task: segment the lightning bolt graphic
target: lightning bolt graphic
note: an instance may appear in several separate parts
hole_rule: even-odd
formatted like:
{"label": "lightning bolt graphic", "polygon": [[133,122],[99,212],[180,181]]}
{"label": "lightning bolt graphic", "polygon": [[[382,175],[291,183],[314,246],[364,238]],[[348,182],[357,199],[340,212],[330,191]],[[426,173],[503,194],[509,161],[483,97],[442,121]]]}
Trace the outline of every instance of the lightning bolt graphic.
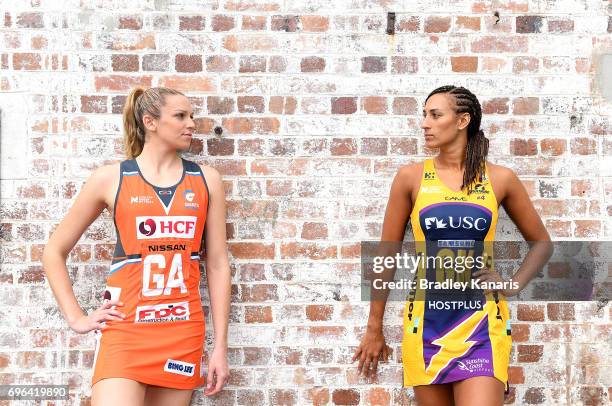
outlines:
{"label": "lightning bolt graphic", "polygon": [[433,344],[440,346],[440,350],[433,356],[425,372],[429,376],[433,376],[430,382],[435,382],[438,376],[451,361],[466,354],[477,341],[466,341],[473,333],[480,324],[483,318],[489,316],[485,309],[475,312],[469,317],[461,323],[443,336],[433,341]]}

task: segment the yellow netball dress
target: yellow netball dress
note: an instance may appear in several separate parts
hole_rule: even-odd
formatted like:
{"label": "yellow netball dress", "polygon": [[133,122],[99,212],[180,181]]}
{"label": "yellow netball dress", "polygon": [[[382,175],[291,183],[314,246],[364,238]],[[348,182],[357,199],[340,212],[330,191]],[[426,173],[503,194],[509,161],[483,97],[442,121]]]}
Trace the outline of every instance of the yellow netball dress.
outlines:
{"label": "yellow netball dress", "polygon": [[[404,371],[404,386],[412,386],[453,382],[476,376],[492,376],[504,383],[507,389],[508,369],[511,341],[508,307],[502,295],[497,293],[484,295],[482,290],[478,289],[468,292],[457,289],[452,293],[425,288],[410,291],[404,315],[404,330],[402,346],[402,355]],[[470,193],[464,190],[457,192],[450,189],[441,182],[436,173],[432,159],[425,161],[421,185],[410,217],[418,257],[456,258],[471,256],[492,265],[492,246],[498,217],[497,202],[486,171],[474,185]],[[415,282],[424,279],[430,282],[442,282],[447,279],[470,283],[472,271],[478,270],[477,262],[473,262],[473,269],[462,267],[449,270],[435,261],[422,260],[420,264]]]}

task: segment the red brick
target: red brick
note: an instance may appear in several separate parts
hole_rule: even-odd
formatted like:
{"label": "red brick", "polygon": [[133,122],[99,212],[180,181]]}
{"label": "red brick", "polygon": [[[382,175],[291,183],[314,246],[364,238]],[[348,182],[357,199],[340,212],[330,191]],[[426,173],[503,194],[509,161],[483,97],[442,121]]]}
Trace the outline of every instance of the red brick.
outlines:
{"label": "red brick", "polygon": [[222,55],[213,55],[215,56],[210,56],[206,58],[206,65],[207,71],[212,72],[229,72],[235,70],[235,60],[233,57]]}
{"label": "red brick", "polygon": [[177,72],[185,73],[189,73],[200,72],[203,70],[202,59],[202,55],[186,55],[180,54],[175,56],[175,68]]}
{"label": "red brick", "polygon": [[285,365],[297,365],[301,364],[302,352],[300,348],[296,348],[284,346],[275,348],[274,360],[276,364]]}
{"label": "red brick", "polygon": [[107,113],[107,96],[81,96],[81,112],[86,113]]}
{"label": "red brick", "polygon": [[212,22],[212,27],[213,31],[218,32],[223,32],[232,30],[235,26],[235,21],[233,16],[227,15],[214,15]]}
{"label": "red brick", "polygon": [[306,312],[306,316],[307,320],[312,321],[328,321],[332,319],[333,311],[333,306],[329,305],[307,305],[305,310]]}
{"label": "red brick", "polygon": [[297,28],[299,17],[292,15],[284,15],[286,16],[279,15],[275,15],[271,17],[271,27],[272,31],[276,31],[295,32]]}
{"label": "red brick", "polygon": [[206,140],[207,142],[207,147],[208,155],[215,156],[225,156],[234,154],[234,139],[218,138],[211,138]]}
{"label": "red brick", "polygon": [[521,98],[515,98],[512,103],[513,105],[513,114],[518,115],[531,115],[539,113],[539,98],[535,97],[523,97]]}
{"label": "red brick", "polygon": [[222,115],[232,113],[234,110],[234,101],[232,97],[228,97],[209,96],[207,99],[207,108],[209,114],[220,114]]}
{"label": "red brick", "polygon": [[512,323],[511,327],[511,331],[512,337],[513,342],[528,342],[530,339],[530,328],[529,324],[524,324]]}
{"label": "red brick", "polygon": [[[265,365],[269,363],[272,358],[271,348],[257,347],[243,347],[244,361],[244,365],[250,365],[248,366],[257,365]],[[257,401],[253,403],[241,403],[244,404],[257,404]]]}
{"label": "red brick", "polygon": [[321,57],[312,56],[306,57],[301,60],[300,67],[302,72],[323,72],[325,69],[326,63],[324,58]]}
{"label": "red brick", "polygon": [[516,17],[516,33],[540,33],[542,28],[543,20],[542,16],[535,16],[532,15],[528,16],[520,16]]}
{"label": "red brick", "polygon": [[547,18],[548,30],[549,33],[566,33],[574,31],[574,20],[569,18],[567,19],[563,19]]}
{"label": "red brick", "polygon": [[275,55],[270,57],[268,71],[271,72],[278,73],[285,72],[287,68],[287,62],[286,58],[282,56]]}
{"label": "red brick", "polygon": [[238,96],[237,101],[238,111],[242,113],[264,113],[264,98],[260,96]]}
{"label": "red brick", "polygon": [[[104,91],[127,92],[135,86],[151,87],[152,76],[130,76],[110,75],[108,76],[99,76],[95,77],[95,85],[96,91]],[[165,81],[161,86],[167,85]],[[174,82],[170,83],[174,85]],[[189,89],[192,91],[195,89]],[[168,86],[171,87],[177,87],[173,86]]]}
{"label": "red brick", "polygon": [[[244,302],[257,302],[274,301],[278,301],[277,285],[269,284],[255,284],[253,285],[241,285],[241,290],[242,294],[241,299]],[[265,258],[257,256],[254,258],[260,259]]]}
{"label": "red brick", "polygon": [[543,345],[517,345],[517,360],[520,362],[537,362],[541,360],[543,353]]}
{"label": "red brick", "polygon": [[324,32],[328,31],[329,25],[329,17],[325,16],[315,15],[304,15],[300,17],[300,23],[301,21],[303,31],[308,32]]}
{"label": "red brick", "polygon": [[396,16],[396,32],[418,32],[420,29],[420,17],[414,16],[398,15],[400,16]]}
{"label": "red brick", "polygon": [[480,31],[481,28],[480,17],[458,16],[455,21],[455,24],[459,31],[463,31],[467,30],[472,31]]}
{"label": "red brick", "polygon": [[507,114],[509,111],[509,98],[494,98],[492,99],[484,100],[482,104],[482,114]]}
{"label": "red brick", "polygon": [[161,86],[170,87],[180,91],[189,92],[195,92],[199,91],[204,92],[216,92],[216,87],[214,79],[197,75],[195,76],[165,76],[159,79],[159,85]]}
{"label": "red brick", "polygon": [[331,99],[332,105],[332,114],[354,114],[357,110],[356,97],[335,97]]}
{"label": "red brick", "polygon": [[535,57],[523,56],[525,57],[517,57],[513,58],[513,73],[517,74],[518,73],[537,73],[539,69],[539,59]]}
{"label": "red brick", "polygon": [[143,55],[142,64],[142,69],[145,71],[169,71],[170,59],[169,55],[165,54],[149,54]]}
{"label": "red brick", "polygon": [[543,155],[556,156],[561,155],[565,152],[566,148],[566,140],[562,139],[557,139],[545,138],[540,141],[540,147]]}
{"label": "red brick", "polygon": [[235,258],[242,259],[274,259],[274,244],[252,243],[242,242],[244,243],[233,243],[229,244],[229,249],[231,253]]}
{"label": "red brick", "polygon": [[306,399],[314,406],[319,406],[328,405],[330,398],[329,389],[320,387],[315,387],[308,389],[306,395]]}
{"label": "red brick", "polygon": [[370,405],[374,405],[387,406],[391,404],[391,395],[388,390],[388,389],[380,387],[375,387],[368,390],[368,400]]}
{"label": "red brick", "polygon": [[424,31],[427,33],[436,33],[447,32],[450,30],[451,22],[451,17],[446,17],[428,16],[425,21]]}
{"label": "red brick", "polygon": [[547,303],[547,311],[549,320],[560,321],[575,321],[574,304],[572,303]]}
{"label": "red brick", "polygon": [[279,131],[280,123],[278,119],[273,117],[255,117],[253,118],[239,117],[229,118],[223,119],[223,127],[233,134],[264,134],[268,133],[277,134]]}
{"label": "red brick", "polygon": [[266,28],[267,19],[266,16],[256,16],[242,15],[242,30],[258,31],[265,30]]}
{"label": "red brick", "polygon": [[386,57],[372,56],[368,56],[361,59],[361,72],[366,73],[375,73],[386,72],[387,59]]}
{"label": "red brick", "polygon": [[328,235],[327,223],[322,223],[306,222],[303,224],[301,238],[304,239],[310,240],[323,239],[327,239]]}
{"label": "red brick", "polygon": [[289,406],[297,404],[297,394],[295,390],[283,389],[270,389],[269,392],[269,396],[270,404],[277,405],[284,405]]}
{"label": "red brick", "polygon": [[5,12],[4,17],[4,27],[7,28],[11,27],[12,25],[12,18],[10,13],[9,12]]}
{"label": "red brick", "polygon": [[225,3],[225,10],[236,11],[252,11],[265,12],[278,11],[281,7],[279,2],[271,1],[254,1],[252,0],[248,1],[244,0],[238,1],[231,1],[231,0]]}
{"label": "red brick", "polygon": [[44,28],[44,14],[40,12],[23,12],[18,14],[16,20],[16,26],[19,28]]}
{"label": "red brick", "polygon": [[313,260],[322,260],[335,259],[337,256],[337,250],[336,246],[332,245],[309,243],[299,243],[291,242],[281,244],[281,258],[285,259],[298,258],[307,258]]}
{"label": "red brick", "polygon": [[14,53],[13,56],[13,68],[16,70],[40,70],[42,67],[42,59],[40,54],[28,53]]}
{"label": "red brick", "polygon": [[362,99],[362,109],[366,111],[369,114],[387,114],[387,99],[384,97],[380,97],[372,96],[363,98]]}
{"label": "red brick", "polygon": [[417,114],[417,102],[415,98],[409,97],[396,97],[393,102],[393,114],[402,115],[413,115]]}
{"label": "red brick", "polygon": [[119,19],[118,29],[135,30],[140,30],[142,27],[142,18],[138,16],[120,16]]}
{"label": "red brick", "polygon": [[518,304],[517,313],[517,319],[523,321],[544,321],[544,309],[543,305],[527,304]]}
{"label": "red brick", "polygon": [[193,16],[179,16],[179,31],[200,31],[205,29],[205,18],[199,15]]}
{"label": "red brick", "polygon": [[357,144],[355,139],[349,138],[333,138],[330,148],[331,155],[355,155],[357,152]]}
{"label": "red brick", "polygon": [[516,36],[515,37],[509,36],[483,36],[478,39],[473,41],[471,45],[471,51],[475,53],[488,53],[509,52],[514,53],[521,52],[528,53],[528,38],[524,36],[520,37]]}
{"label": "red brick", "polygon": [[574,234],[575,237],[587,238],[589,237],[594,238],[599,237],[601,230],[601,221],[597,220],[575,220],[574,223],[575,227]]}
{"label": "red brick", "polygon": [[570,144],[570,150],[572,154],[579,155],[592,155],[597,153],[597,144],[596,140],[589,138],[581,137],[571,139]]}
{"label": "red brick", "polygon": [[210,134],[212,131],[215,124],[216,123],[212,120],[208,118],[196,118],[194,120],[196,127],[195,133],[198,134]]}
{"label": "red brick", "polygon": [[263,56],[242,56],[239,61],[239,72],[243,73],[266,72],[266,58]]}
{"label": "red brick", "polygon": [[272,323],[272,310],[270,306],[245,306],[245,323]]}
{"label": "red brick", "polygon": [[270,96],[269,105],[269,112],[276,114],[294,114],[296,109],[297,101],[295,97]]}
{"label": "red brick", "polygon": [[478,57],[466,56],[458,56],[456,57],[452,56],[451,58],[452,72],[476,72],[478,69]]}
{"label": "red brick", "polygon": [[332,400],[334,404],[339,405],[360,405],[360,395],[358,391],[351,389],[334,389],[332,396]]}
{"label": "red brick", "polygon": [[113,71],[136,72],[139,70],[139,64],[138,55],[126,55],[114,54],[111,58]]}
{"label": "red brick", "polygon": [[361,155],[387,155],[387,151],[388,143],[386,138],[363,138],[361,142]]}
{"label": "red brick", "polygon": [[417,143],[416,139],[412,139],[403,137],[401,138],[390,138],[390,154],[407,155],[413,155],[417,154]]}
{"label": "red brick", "polygon": [[392,59],[392,74],[416,73],[418,70],[418,60],[416,57],[412,57],[394,56]]}

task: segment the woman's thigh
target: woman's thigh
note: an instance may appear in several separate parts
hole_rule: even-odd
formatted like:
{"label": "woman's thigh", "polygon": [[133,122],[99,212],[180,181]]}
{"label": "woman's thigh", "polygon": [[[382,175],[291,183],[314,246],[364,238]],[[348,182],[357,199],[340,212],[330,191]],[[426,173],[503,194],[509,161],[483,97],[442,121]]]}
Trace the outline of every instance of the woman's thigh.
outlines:
{"label": "woman's thigh", "polygon": [[415,396],[418,406],[454,406],[453,397],[453,389],[451,384],[432,384],[430,385],[415,386],[414,388]]}
{"label": "woman's thigh", "polygon": [[166,388],[155,386],[149,386],[146,391],[145,406],[168,406],[166,405],[187,406],[190,404],[193,391],[192,389],[185,390]]}
{"label": "woman's thigh", "polygon": [[503,405],[504,399],[504,391],[505,387],[503,383],[494,377],[484,376],[478,376],[453,383],[453,389],[455,404],[457,406],[499,406]]}
{"label": "woman's thigh", "polygon": [[146,389],[146,385],[130,379],[122,378],[107,378],[99,381],[92,387],[92,406],[115,406],[125,404],[137,406],[144,406]]}

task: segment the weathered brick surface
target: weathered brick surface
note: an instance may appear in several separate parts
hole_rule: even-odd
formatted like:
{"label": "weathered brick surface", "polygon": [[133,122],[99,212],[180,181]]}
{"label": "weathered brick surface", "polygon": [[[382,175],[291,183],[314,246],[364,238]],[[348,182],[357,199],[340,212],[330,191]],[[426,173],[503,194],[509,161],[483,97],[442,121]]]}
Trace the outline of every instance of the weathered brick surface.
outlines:
{"label": "weathered brick surface", "polygon": [[[34,0],[16,6],[0,0],[0,95],[2,156],[0,218],[0,383],[70,383],[72,404],[89,404],[94,336],[70,333],[50,293],[40,262],[44,244],[94,168],[122,159],[121,113],[126,93],[134,85],[175,87],[189,95],[196,115],[196,138],[187,157],[214,166],[222,173],[228,202],[227,235],[233,275],[229,351],[232,376],[229,387],[213,400],[196,391],[192,404],[307,404],[416,405],[412,389],[401,389],[401,303],[388,303],[385,333],[393,351],[392,361],[383,365],[374,384],[358,377],[349,361],[367,318],[367,303],[359,300],[359,240],[378,239],[390,184],[397,167],[431,156],[424,148],[419,125],[425,95],[436,86],[450,83],[466,85],[478,95],[483,105],[483,129],[491,141],[490,159],[517,171],[553,239],[610,239],[612,227],[611,108],[598,87],[599,54],[612,51],[612,22],[606,1],[466,1],[407,2],[374,0],[344,2],[260,0],[183,0],[147,2],[104,1],[82,0],[71,9],[56,7],[55,2]],[[590,302],[512,303],[511,308],[513,347],[507,404],[601,405],[612,402],[609,375],[610,306]],[[69,256],[69,270],[79,302],[87,309],[97,306],[115,241],[112,220],[107,212],[90,227]],[[396,35],[386,35],[386,11],[396,11]],[[521,238],[502,212],[499,225],[510,238]],[[568,271],[564,266],[551,266],[549,275],[562,278]],[[206,287],[203,281],[204,305],[208,311]]]}

